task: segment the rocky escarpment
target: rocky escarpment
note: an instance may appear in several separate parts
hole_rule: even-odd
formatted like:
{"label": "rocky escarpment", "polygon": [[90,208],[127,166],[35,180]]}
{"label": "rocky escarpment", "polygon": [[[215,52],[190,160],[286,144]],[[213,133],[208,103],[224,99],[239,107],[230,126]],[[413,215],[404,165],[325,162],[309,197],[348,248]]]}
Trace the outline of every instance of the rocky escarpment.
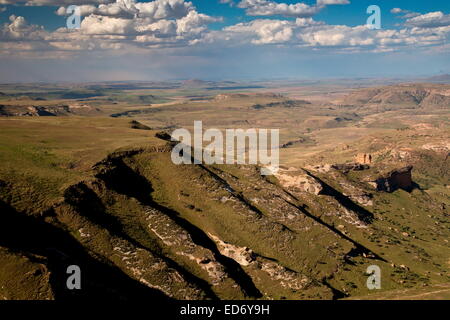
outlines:
{"label": "rocky escarpment", "polygon": [[450,87],[446,85],[414,84],[403,84],[399,85],[375,88],[358,89],[344,98],[340,103],[342,106],[365,107],[364,112],[369,112],[373,108],[378,111],[381,108],[385,110],[414,109],[446,109],[450,104]]}
{"label": "rocky escarpment", "polygon": [[73,104],[71,105],[65,105],[45,106],[23,105],[0,105],[0,116],[58,116],[77,115],[81,115],[98,114],[100,110],[91,106],[82,104]]}
{"label": "rocky escarpment", "polygon": [[378,178],[373,182],[379,192],[380,191],[392,192],[398,189],[402,189],[406,191],[411,191],[414,187],[412,176],[412,172],[413,166],[406,166],[406,167],[395,169],[382,176]]}

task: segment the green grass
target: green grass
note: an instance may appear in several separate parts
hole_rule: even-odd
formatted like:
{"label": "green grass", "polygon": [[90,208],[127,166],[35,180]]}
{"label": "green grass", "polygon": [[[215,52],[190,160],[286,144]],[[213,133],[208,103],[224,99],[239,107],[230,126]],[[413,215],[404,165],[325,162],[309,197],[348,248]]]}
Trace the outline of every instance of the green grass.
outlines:
{"label": "green grass", "polygon": [[[306,141],[281,150],[281,165],[328,164],[350,162],[355,154],[362,152],[374,152],[375,166],[369,170],[342,175],[318,174],[324,181],[343,194],[347,192],[342,185],[346,183],[373,195],[374,206],[365,207],[375,216],[373,223],[364,228],[358,228],[335,213],[343,208],[333,196],[317,196],[303,192],[292,203],[304,208],[317,222],[300,211],[291,207],[283,200],[286,196],[274,176],[263,181],[252,166],[211,166],[210,170],[219,175],[235,190],[234,197],[205,170],[197,166],[176,166],[170,160],[170,153],[145,152],[123,160],[136,175],[141,175],[152,185],[153,191],[146,190],[158,204],[173,211],[165,213],[192,231],[199,246],[209,232],[236,246],[250,248],[261,257],[271,259],[282,266],[315,279],[315,285],[301,292],[293,292],[254,266],[242,268],[267,298],[292,299],[331,298],[331,291],[324,286],[324,280],[334,288],[357,298],[444,297],[448,290],[437,288],[450,281],[448,273],[450,254],[446,240],[450,239],[449,221],[442,208],[442,203],[449,205],[449,179],[444,155],[420,149],[426,143],[438,143],[448,138],[448,119],[430,109],[430,115],[414,113],[409,117],[404,111],[350,115],[356,110],[316,104],[285,108],[282,103],[257,110],[252,105],[282,102],[288,98],[270,95],[230,96],[223,100],[187,101],[186,96],[212,96],[218,93],[231,94],[227,91],[190,88],[164,90],[148,89],[118,90],[96,89],[106,94],[90,101],[102,109],[104,117],[0,118],[0,199],[21,212],[39,216],[47,209],[64,200],[64,191],[76,182],[87,181],[104,208],[103,215],[117,220],[124,238],[141,248],[170,260],[185,272],[208,282],[208,275],[196,263],[177,253],[184,248],[167,246],[149,228],[142,216],[144,203],[126,192],[132,182],[116,177],[116,182],[124,186],[122,194],[108,188],[93,177],[92,166],[116,150],[162,145],[166,142],[154,138],[154,130],[137,130],[130,127],[130,118],[110,118],[108,114],[142,108],[148,104],[171,101],[167,104],[145,108],[157,108],[155,112],[140,115],[132,119],[150,127],[164,127],[170,125],[191,128],[195,120],[203,120],[205,128],[281,128],[280,144],[302,138]],[[118,232],[106,223],[93,224],[88,212],[76,212],[65,208],[57,217],[75,239],[100,256],[111,249],[111,234]],[[382,171],[407,164],[414,164],[413,179],[422,187],[409,193],[401,190],[390,193],[375,192],[364,180],[374,178]],[[370,259],[360,255],[348,258],[351,263],[346,263],[342,257],[353,247],[341,234],[331,231],[325,224],[335,227],[343,224],[346,236],[384,258],[386,262]],[[29,273],[35,266],[8,256],[8,262],[0,273],[0,282]],[[366,288],[366,268],[373,263],[379,265],[382,271],[382,291],[373,293]],[[212,289],[220,298],[240,298],[239,293],[228,282]],[[84,242],[78,229],[85,224],[97,233],[91,242]],[[395,160],[390,152],[407,148],[412,149],[410,158]],[[32,90],[25,85],[8,92],[16,94]],[[48,85],[32,94],[61,90]],[[417,129],[413,125],[422,122],[435,128]],[[70,92],[86,93],[95,89],[77,88]],[[335,117],[352,117],[350,121],[336,122]],[[125,265],[115,257],[111,259],[120,269]],[[296,219],[285,218],[286,213],[298,213]],[[298,88],[284,88],[292,94]],[[41,277],[30,282],[40,285]],[[0,296],[11,297],[0,289]],[[242,199],[253,205],[252,211]],[[108,97],[120,102],[113,105]],[[317,94],[324,94],[322,87]],[[30,292],[38,289],[29,287]]]}
{"label": "green grass", "polygon": [[59,200],[65,187],[90,176],[90,168],[108,154],[122,147],[128,146],[149,145],[161,143],[154,135],[152,131],[131,129],[126,119],[70,117],[72,118],[4,118],[0,119],[0,160],[2,164],[0,168],[0,180],[5,181],[9,187],[1,189],[1,195],[3,199],[9,199],[18,209],[33,212],[39,212],[54,202]]}

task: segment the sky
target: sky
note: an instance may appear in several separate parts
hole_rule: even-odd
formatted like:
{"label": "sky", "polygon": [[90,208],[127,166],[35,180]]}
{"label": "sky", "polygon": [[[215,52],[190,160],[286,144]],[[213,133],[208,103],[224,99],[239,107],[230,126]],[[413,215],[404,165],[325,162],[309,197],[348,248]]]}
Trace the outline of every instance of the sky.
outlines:
{"label": "sky", "polygon": [[[434,0],[225,0],[161,0],[147,1],[125,0],[0,0],[0,82],[60,82],[193,79],[218,80],[302,79],[373,77],[422,77],[450,73],[450,1]],[[371,4],[380,7],[380,29],[369,27],[366,22],[373,12],[366,13]],[[79,28],[67,28],[67,20],[71,21],[70,5],[78,5],[81,15]]]}

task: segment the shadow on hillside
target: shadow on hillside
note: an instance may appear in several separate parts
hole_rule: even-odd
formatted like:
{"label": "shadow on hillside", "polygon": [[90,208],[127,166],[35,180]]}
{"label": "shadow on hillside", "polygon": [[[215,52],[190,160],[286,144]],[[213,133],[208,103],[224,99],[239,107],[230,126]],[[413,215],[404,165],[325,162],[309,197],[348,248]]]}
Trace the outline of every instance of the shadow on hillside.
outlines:
{"label": "shadow on hillside", "polygon": [[[209,297],[213,298],[217,298],[215,294],[211,289],[208,283],[185,270],[174,261],[166,256],[163,256],[140,243],[137,239],[131,237],[123,230],[123,226],[119,220],[107,212],[106,209],[101,200],[93,190],[83,183],[80,183],[69,188],[65,193],[65,198],[66,202],[75,208],[79,214],[83,216],[93,223],[97,224],[100,228],[108,230],[113,235],[124,239],[132,244],[136,247],[151,252],[153,255],[158,256],[166,262],[168,266],[174,269],[182,275],[186,279],[191,282],[195,283],[208,294]],[[112,190],[118,192],[112,186],[118,186],[105,181],[105,185]],[[126,181],[124,183],[118,185],[126,185]],[[142,186],[139,182],[136,186]],[[130,186],[130,190],[134,188]]]}
{"label": "shadow on hillside", "polygon": [[142,204],[156,209],[162,212],[171,218],[176,223],[190,234],[194,243],[212,251],[218,262],[225,266],[226,270],[235,281],[240,284],[248,296],[258,298],[263,296],[256,287],[250,277],[237,262],[232,259],[222,255],[217,248],[216,244],[206,235],[204,231],[179,216],[178,212],[163,206],[154,201],[151,194],[154,190],[150,182],[145,178],[124,163],[122,159],[115,159],[110,159],[111,170],[97,174],[96,177],[102,180],[108,188],[120,194],[135,198]]}
{"label": "shadow on hillside", "polygon": [[344,195],[319,178],[308,171],[305,170],[309,175],[321,183],[323,187],[322,195],[327,195],[332,197],[336,199],[342,206],[348,210],[355,212],[360,220],[366,223],[372,223],[374,217],[373,213],[362,207],[353,201],[348,197]]}
{"label": "shadow on hillside", "polygon": [[[36,217],[32,217],[16,211],[13,207],[0,200],[0,246],[7,248],[11,251],[26,255],[31,261],[45,264],[50,272],[50,283],[56,300],[134,300],[146,299],[161,300],[166,300],[169,298],[157,290],[152,289],[130,278],[118,268],[95,259],[73,238],[65,231]],[[82,290],[67,290],[66,283],[68,276],[66,272],[69,265],[78,265],[82,273]],[[36,256],[45,257],[41,260]]]}

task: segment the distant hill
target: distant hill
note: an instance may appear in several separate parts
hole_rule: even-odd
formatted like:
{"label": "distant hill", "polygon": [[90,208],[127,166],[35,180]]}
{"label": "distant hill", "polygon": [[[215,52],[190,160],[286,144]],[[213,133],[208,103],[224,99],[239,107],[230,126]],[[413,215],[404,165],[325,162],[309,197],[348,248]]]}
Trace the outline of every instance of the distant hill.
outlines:
{"label": "distant hill", "polygon": [[356,106],[361,106],[383,108],[393,110],[397,109],[436,108],[438,109],[450,107],[450,85],[426,84],[404,84],[382,87],[359,89],[350,94],[340,101],[339,105]]}
{"label": "distant hill", "polygon": [[0,116],[57,116],[80,115],[88,115],[101,113],[99,109],[86,105],[74,104],[72,105],[41,106],[23,105],[0,105]]}
{"label": "distant hill", "polygon": [[203,88],[207,90],[236,90],[255,89],[264,88],[264,86],[257,85],[245,83],[238,83],[230,81],[207,81],[195,79],[189,79],[191,80],[186,80],[181,83],[181,87],[192,88]]}
{"label": "distant hill", "polygon": [[213,84],[213,82],[206,81],[197,79],[190,79],[182,82],[182,86],[185,87],[199,87],[208,86]]}
{"label": "distant hill", "polygon": [[427,81],[441,83],[450,83],[450,74],[441,74],[443,75],[434,76],[427,79]]}

